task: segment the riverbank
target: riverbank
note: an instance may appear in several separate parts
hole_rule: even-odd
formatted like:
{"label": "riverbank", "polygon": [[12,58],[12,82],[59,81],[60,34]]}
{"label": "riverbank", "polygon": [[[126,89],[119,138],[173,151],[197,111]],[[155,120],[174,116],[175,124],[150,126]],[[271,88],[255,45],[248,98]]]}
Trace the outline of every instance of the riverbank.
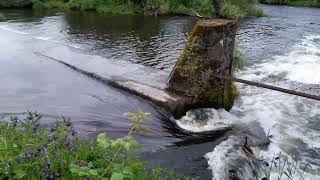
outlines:
{"label": "riverbank", "polygon": [[281,5],[297,6],[312,7],[320,7],[320,0],[260,0],[260,3],[266,4]]}
{"label": "riverbank", "polygon": [[76,131],[74,130],[70,121],[64,118],[55,124],[45,128],[41,121],[42,116],[37,113],[33,113],[29,112],[23,120],[17,117],[13,117],[8,120],[0,120],[0,127],[5,130],[0,132],[1,141],[0,146],[3,151],[0,152],[0,163],[3,168],[0,169],[0,179],[34,179],[38,178],[47,179],[103,179],[119,180],[126,179],[161,179],[164,177],[170,179],[193,179],[188,177],[180,177],[171,172],[162,169],[158,166],[154,168],[146,167],[145,163],[133,155],[133,150],[140,147],[134,136],[137,132],[141,131],[143,127],[142,122],[149,114],[144,112],[139,108],[136,113],[126,113],[127,118],[131,123],[131,128],[127,135],[121,138],[114,139],[110,139],[106,133],[101,133],[94,139],[90,141],[76,135]]}
{"label": "riverbank", "polygon": [[0,8],[32,8],[37,11],[42,11],[50,9],[85,11],[95,11],[102,14],[125,14],[130,15],[135,14],[156,15],[171,15],[169,14],[205,17],[211,17],[215,16],[224,17],[232,19],[238,19],[250,16],[263,16],[263,11],[259,8],[257,8],[255,2],[248,0],[237,1],[233,0],[220,1],[218,0],[213,1],[209,0],[129,0],[125,1],[113,0],[98,1],[94,0],[68,0],[64,1],[58,0],[50,0],[46,1],[40,0],[19,0],[15,1],[5,0],[0,0]]}

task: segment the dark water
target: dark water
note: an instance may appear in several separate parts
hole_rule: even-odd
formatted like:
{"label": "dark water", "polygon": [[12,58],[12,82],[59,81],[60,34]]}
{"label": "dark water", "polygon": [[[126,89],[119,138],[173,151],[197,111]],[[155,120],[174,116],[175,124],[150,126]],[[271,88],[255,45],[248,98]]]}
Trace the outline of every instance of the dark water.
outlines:
{"label": "dark water", "polygon": [[[72,48],[82,53],[104,57],[105,61],[127,61],[144,65],[169,72],[172,68],[183,47],[188,34],[197,19],[189,17],[175,17],[111,16],[100,16],[94,13],[63,13],[34,14],[30,11],[0,10],[9,20],[5,22],[0,22],[0,114],[5,117],[12,115],[20,115],[28,110],[35,110],[44,114],[49,123],[54,121],[63,115],[71,118],[76,129],[82,134],[93,135],[106,130],[111,136],[121,136],[128,132],[129,123],[123,116],[124,112],[133,111],[138,107],[152,114],[144,124],[153,131],[136,136],[143,145],[143,156],[152,164],[160,163],[177,171],[182,174],[198,176],[202,179],[211,179],[211,172],[203,155],[213,150],[216,145],[228,137],[221,132],[203,135],[186,133],[170,121],[168,114],[160,108],[141,98],[120,90],[108,86],[43,57],[38,56],[34,53],[40,51],[44,52],[53,47],[67,47]],[[308,36],[320,34],[320,10],[311,8],[295,8],[283,6],[263,6],[269,17],[254,19],[247,19],[242,22],[238,32],[237,40],[240,48],[247,60],[247,66],[249,70],[240,70],[239,75],[244,76],[254,74],[258,75],[267,72],[263,70],[253,71],[257,65],[272,61],[275,56],[289,56],[293,46],[300,43]],[[237,116],[260,121],[269,128],[266,118],[278,112],[264,110],[266,106],[270,109],[280,102],[267,99],[269,104],[253,104],[264,97],[262,93],[240,86],[241,98],[232,111]],[[318,122],[319,118],[318,113],[302,116],[311,119],[310,123]],[[298,105],[300,109],[311,103],[304,101]],[[319,105],[315,104],[310,108],[317,113]],[[287,98],[281,100],[291,103]],[[307,115],[308,110],[302,112]],[[309,123],[301,125],[307,127]],[[295,115],[288,118],[297,118]],[[293,112],[289,111],[286,115]]]}
{"label": "dark water", "polygon": [[[182,48],[188,33],[196,19],[184,17],[163,17],[159,18],[138,16],[118,16],[110,17],[102,16],[92,13],[72,13],[68,14],[52,13],[41,15],[26,11],[8,10],[10,11],[1,11],[9,20],[5,22],[0,22],[0,81],[3,86],[0,87],[0,115],[5,117],[21,115],[28,110],[37,111],[43,114],[47,123],[53,123],[62,116],[70,117],[74,126],[80,134],[92,136],[100,132],[106,132],[113,137],[124,136],[129,130],[129,121],[123,117],[124,112],[134,111],[139,107],[152,114],[143,124],[152,131],[143,133],[137,135],[137,139],[142,145],[142,150],[147,153],[143,156],[151,160],[155,159],[154,165],[160,163],[159,159],[164,159],[164,155],[154,155],[146,152],[156,152],[164,148],[185,146],[196,143],[194,141],[206,142],[212,140],[213,134],[210,140],[204,139],[200,136],[192,136],[182,131],[169,119],[170,115],[159,107],[141,98],[124,91],[106,85],[72,70],[51,60],[37,55],[36,52],[43,52],[54,47],[67,47],[85,54],[90,54],[104,57],[106,61],[128,61],[170,71]],[[210,177],[210,172],[204,168],[200,169],[206,173],[206,177]],[[200,165],[207,166],[206,162],[202,160]],[[180,167],[180,173],[184,173],[185,169]],[[192,176],[196,172],[190,172]],[[185,159],[182,154],[181,160]],[[179,165],[178,160],[175,165]]]}
{"label": "dark water", "polygon": [[165,145],[171,145],[180,140],[175,134],[177,130],[168,120],[169,115],[151,103],[131,94],[105,85],[95,80],[80,74],[46,58],[38,56],[34,53],[40,51],[44,52],[49,48],[67,46],[75,49],[82,53],[104,56],[106,61],[129,61],[151,65],[153,59],[164,62],[161,68],[172,66],[172,61],[166,64],[164,59],[176,59],[179,51],[182,47],[185,36],[184,32],[188,32],[193,23],[191,19],[171,17],[160,19],[149,17],[131,17],[127,16],[111,17],[98,16],[97,14],[85,13],[86,14],[77,13],[63,14],[55,13],[43,16],[26,11],[9,10],[1,12],[10,20],[0,24],[0,59],[1,63],[0,70],[0,80],[2,84],[0,88],[0,112],[3,116],[18,115],[29,110],[41,112],[50,120],[54,121],[62,116],[70,117],[79,131],[84,134],[91,133],[95,134],[102,131],[106,131],[113,136],[121,136],[128,132],[129,123],[123,116],[124,112],[134,111],[139,107],[153,115],[143,123],[153,131],[139,135],[138,138],[146,149],[157,149]]}

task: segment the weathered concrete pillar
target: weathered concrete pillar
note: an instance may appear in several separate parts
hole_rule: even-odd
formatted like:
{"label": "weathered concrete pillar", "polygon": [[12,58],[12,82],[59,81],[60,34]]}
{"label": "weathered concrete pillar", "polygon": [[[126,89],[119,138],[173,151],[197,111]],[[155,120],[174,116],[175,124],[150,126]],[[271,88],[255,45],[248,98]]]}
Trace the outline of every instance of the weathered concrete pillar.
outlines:
{"label": "weathered concrete pillar", "polygon": [[235,87],[229,80],[222,80],[215,77],[216,76],[231,76],[235,36],[237,25],[235,21],[223,19],[215,19],[213,20],[202,20],[198,21],[189,37],[185,47],[169,78],[166,90],[169,92],[173,92],[178,95],[187,96],[193,98],[192,107],[210,107],[231,109],[237,94]]}

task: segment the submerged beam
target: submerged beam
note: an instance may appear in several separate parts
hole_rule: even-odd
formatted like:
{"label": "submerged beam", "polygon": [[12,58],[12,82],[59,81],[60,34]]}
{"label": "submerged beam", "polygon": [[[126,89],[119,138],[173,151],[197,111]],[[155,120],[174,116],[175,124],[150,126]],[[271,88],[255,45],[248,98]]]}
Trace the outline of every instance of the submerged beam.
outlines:
{"label": "submerged beam", "polygon": [[[231,81],[211,78],[211,73],[227,76],[231,76],[231,69],[236,27],[236,21],[221,19],[214,19],[212,20],[201,20],[197,22],[175,67],[171,74],[166,85],[166,83],[169,73],[163,77],[163,71],[154,72],[142,65],[132,64],[128,62],[121,62],[113,63],[105,61],[103,58],[82,53],[66,47],[49,49],[44,53],[36,53],[36,54],[50,59],[65,65],[74,70],[110,85],[130,92],[145,98],[167,109],[175,118],[179,118],[184,115],[189,110],[194,108],[209,107],[223,108],[230,109],[233,103],[234,97],[233,87]],[[138,77],[136,72],[142,73]]]}

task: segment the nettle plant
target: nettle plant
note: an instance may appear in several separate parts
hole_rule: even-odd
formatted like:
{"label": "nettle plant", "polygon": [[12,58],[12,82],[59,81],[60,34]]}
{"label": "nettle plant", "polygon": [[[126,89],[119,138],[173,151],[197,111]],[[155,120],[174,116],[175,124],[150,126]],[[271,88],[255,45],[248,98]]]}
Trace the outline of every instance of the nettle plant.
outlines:
{"label": "nettle plant", "polygon": [[10,121],[0,121],[0,179],[109,179],[113,180],[136,179],[187,179],[178,177],[172,173],[163,170],[159,167],[152,169],[145,168],[144,162],[138,159],[132,154],[132,150],[139,147],[138,142],[134,139],[133,134],[138,131],[144,129],[141,124],[149,114],[144,112],[139,108],[136,113],[127,113],[126,116],[132,122],[130,131],[125,137],[116,139],[109,139],[106,133],[100,133],[94,141],[87,141],[77,136],[71,125],[70,120],[63,118],[63,122],[57,123],[54,126],[47,128],[40,126],[41,115],[34,113],[29,113],[25,119],[11,118]]}

